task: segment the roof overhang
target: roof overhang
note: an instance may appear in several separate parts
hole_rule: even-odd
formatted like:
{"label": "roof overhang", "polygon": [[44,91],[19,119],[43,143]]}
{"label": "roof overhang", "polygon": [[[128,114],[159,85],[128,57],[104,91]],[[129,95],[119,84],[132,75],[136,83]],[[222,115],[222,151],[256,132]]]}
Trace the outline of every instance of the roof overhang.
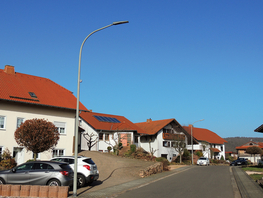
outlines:
{"label": "roof overhang", "polygon": [[263,133],[263,124],[261,125],[257,128],[253,131],[255,132],[258,132]]}

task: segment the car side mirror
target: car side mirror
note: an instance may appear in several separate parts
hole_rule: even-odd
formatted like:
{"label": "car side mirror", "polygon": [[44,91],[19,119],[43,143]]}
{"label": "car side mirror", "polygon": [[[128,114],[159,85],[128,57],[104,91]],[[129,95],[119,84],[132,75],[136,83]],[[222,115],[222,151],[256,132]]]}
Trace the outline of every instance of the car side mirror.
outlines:
{"label": "car side mirror", "polygon": [[15,173],[16,171],[15,167],[14,169],[13,167],[12,172]]}

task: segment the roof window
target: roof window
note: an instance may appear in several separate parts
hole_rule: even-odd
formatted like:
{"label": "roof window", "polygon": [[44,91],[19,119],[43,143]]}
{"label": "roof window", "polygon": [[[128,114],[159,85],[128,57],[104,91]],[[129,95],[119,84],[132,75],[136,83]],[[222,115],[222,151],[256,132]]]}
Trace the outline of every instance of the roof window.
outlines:
{"label": "roof window", "polygon": [[34,92],[28,92],[31,97],[33,98],[37,98],[37,97]]}

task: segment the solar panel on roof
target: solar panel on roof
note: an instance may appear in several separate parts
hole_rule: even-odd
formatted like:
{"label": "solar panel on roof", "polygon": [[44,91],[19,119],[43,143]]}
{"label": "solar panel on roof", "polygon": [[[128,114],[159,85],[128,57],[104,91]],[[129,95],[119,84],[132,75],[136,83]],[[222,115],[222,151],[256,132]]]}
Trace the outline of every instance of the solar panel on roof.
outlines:
{"label": "solar panel on roof", "polygon": [[116,118],[111,117],[99,116],[95,116],[97,115],[93,116],[99,121],[105,122],[116,123],[120,123],[120,121]]}

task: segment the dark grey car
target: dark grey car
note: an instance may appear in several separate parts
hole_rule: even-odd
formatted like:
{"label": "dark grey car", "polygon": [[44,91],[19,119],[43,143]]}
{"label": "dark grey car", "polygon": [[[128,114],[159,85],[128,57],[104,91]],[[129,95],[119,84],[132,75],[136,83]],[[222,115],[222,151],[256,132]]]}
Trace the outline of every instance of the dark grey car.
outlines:
{"label": "dark grey car", "polygon": [[62,186],[71,186],[73,183],[73,171],[70,166],[66,163],[61,162],[41,161],[35,161],[31,162],[28,162],[20,165],[10,170],[0,171],[0,184],[17,184],[38,185]]}

